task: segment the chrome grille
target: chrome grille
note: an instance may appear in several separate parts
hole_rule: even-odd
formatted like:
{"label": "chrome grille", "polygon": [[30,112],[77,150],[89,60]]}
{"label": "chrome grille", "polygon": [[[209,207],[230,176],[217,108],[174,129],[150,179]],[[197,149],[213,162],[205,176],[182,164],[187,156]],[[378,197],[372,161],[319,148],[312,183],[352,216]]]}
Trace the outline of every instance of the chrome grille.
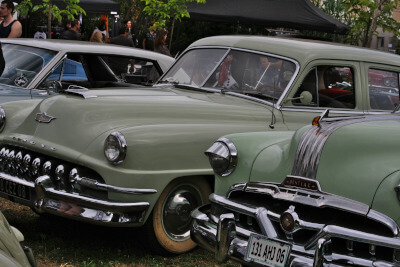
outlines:
{"label": "chrome grille", "polygon": [[[398,228],[390,227],[390,223],[377,220],[370,216],[369,212],[362,211],[358,213],[353,211],[353,207],[331,205],[327,204],[317,205],[319,199],[333,197],[320,192],[307,194],[304,190],[290,189],[281,186],[273,185],[269,188],[263,184],[263,187],[251,186],[231,191],[228,195],[229,200],[254,210],[261,208],[267,210],[268,217],[276,233],[278,239],[292,244],[294,249],[301,253],[308,253],[315,248],[310,245],[320,235],[323,228],[330,225],[339,228],[361,233],[398,239]],[[339,259],[355,258],[367,261],[398,262],[398,251],[391,247],[362,241],[356,238],[348,240],[339,235],[333,237],[328,249]],[[219,205],[218,200],[210,199],[212,203],[211,212],[214,218],[219,218],[221,214],[234,213],[238,235],[246,239],[249,233],[264,235],[263,228],[252,212],[244,212],[235,205]],[[291,232],[284,231],[280,222],[280,217],[289,207],[293,208],[301,221],[301,225]],[[289,192],[297,197],[287,198],[278,195],[285,194]],[[345,200],[340,198],[339,202]]]}
{"label": "chrome grille", "polygon": [[54,185],[55,189],[70,192],[78,192],[82,195],[86,195],[98,198],[103,198],[107,196],[107,192],[103,191],[103,192],[78,185],[74,181],[74,177],[87,177],[97,182],[104,183],[104,181],[101,176],[91,169],[75,164],[57,159],[43,154],[13,146],[0,146],[0,171],[11,176],[28,181],[33,182],[42,175],[48,175]]}

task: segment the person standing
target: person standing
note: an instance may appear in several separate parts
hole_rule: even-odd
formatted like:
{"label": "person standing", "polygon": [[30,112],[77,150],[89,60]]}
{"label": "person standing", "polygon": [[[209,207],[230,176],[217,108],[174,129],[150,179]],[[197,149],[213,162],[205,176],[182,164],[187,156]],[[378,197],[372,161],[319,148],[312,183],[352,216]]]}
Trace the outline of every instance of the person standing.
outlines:
{"label": "person standing", "polygon": [[81,24],[79,20],[76,19],[71,22],[71,27],[69,30],[65,30],[60,36],[60,39],[71,40],[79,40],[80,38],[79,33],[81,26]]}
{"label": "person standing", "polygon": [[148,50],[154,51],[154,40],[156,36],[156,30],[154,28],[155,25],[153,23],[152,27],[153,26],[149,31],[150,32],[147,32],[142,44],[143,45],[143,49]]}
{"label": "person standing", "polygon": [[89,41],[91,42],[104,43],[104,39],[102,38],[104,38],[102,32],[98,31],[95,31],[92,35]]}
{"label": "person standing", "polygon": [[106,38],[107,34],[106,25],[105,21],[102,20],[99,26],[95,28],[90,38],[90,41],[95,40],[97,40],[94,42],[99,42],[99,32],[102,36],[102,41],[103,43],[106,42]]}
{"label": "person standing", "polygon": [[5,0],[1,2],[0,11],[0,15],[3,19],[3,20],[0,25],[0,38],[17,38],[21,36],[22,34],[22,26],[20,22],[14,19],[12,15],[14,11],[14,5],[12,1],[8,0]]}
{"label": "person standing", "polygon": [[133,41],[127,37],[128,33],[128,29],[124,26],[122,26],[119,31],[119,36],[113,37],[111,38],[110,43],[111,44],[122,45],[124,46],[135,47]]}
{"label": "person standing", "polygon": [[169,49],[167,47],[166,42],[168,31],[165,29],[159,29],[158,31],[157,29],[156,36],[154,42],[154,51],[157,52],[170,56],[171,56]]}
{"label": "person standing", "polygon": [[135,47],[139,46],[138,45],[138,42],[135,34],[133,30],[132,23],[130,20],[126,20],[125,22],[124,20],[124,24],[128,31],[127,35],[128,39],[132,39],[133,42]]}

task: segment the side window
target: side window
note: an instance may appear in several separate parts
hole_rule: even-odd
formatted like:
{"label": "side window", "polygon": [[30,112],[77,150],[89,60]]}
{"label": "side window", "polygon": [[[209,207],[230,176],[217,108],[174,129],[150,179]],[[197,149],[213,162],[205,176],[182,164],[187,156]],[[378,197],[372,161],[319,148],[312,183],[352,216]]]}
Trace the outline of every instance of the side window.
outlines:
{"label": "side window", "polygon": [[352,69],[348,67],[330,66],[318,66],[310,71],[303,81],[298,91],[295,95],[292,103],[295,105],[301,105],[321,107],[355,109],[355,101],[353,77]]}
{"label": "side window", "polygon": [[140,59],[123,57],[119,56],[105,56],[101,58],[104,60],[104,61],[110,68],[117,77],[122,81],[127,83],[136,84],[148,83],[149,84],[153,83],[159,79],[160,75],[155,65],[150,61]]}
{"label": "side window", "polygon": [[[64,81],[73,80],[88,81],[88,79],[84,70],[82,63],[79,62],[71,59],[67,58],[64,64],[64,69],[62,79],[60,80]],[[57,68],[48,78],[49,79],[55,80],[59,80],[60,75],[63,64],[60,64]]]}
{"label": "side window", "polygon": [[394,110],[395,105],[399,103],[399,73],[390,71],[386,71],[374,69],[369,69],[368,72],[369,96],[370,100],[370,106],[372,109],[387,110]]}
{"label": "side window", "polygon": [[[79,55],[68,55],[68,57],[61,62],[55,70],[39,85],[39,89],[46,89],[52,88],[56,91],[62,89],[67,89],[69,86],[74,85],[81,86],[87,88],[91,88],[86,71],[85,71],[82,59]],[[60,88],[55,85],[59,84]]]}

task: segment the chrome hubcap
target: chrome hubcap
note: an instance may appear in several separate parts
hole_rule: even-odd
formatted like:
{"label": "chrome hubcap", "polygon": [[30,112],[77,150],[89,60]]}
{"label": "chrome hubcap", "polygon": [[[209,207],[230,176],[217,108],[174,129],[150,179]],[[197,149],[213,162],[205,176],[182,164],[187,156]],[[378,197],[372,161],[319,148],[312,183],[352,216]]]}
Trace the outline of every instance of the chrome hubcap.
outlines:
{"label": "chrome hubcap", "polygon": [[201,205],[203,202],[201,195],[201,193],[198,188],[192,185],[180,185],[171,191],[166,200],[163,207],[163,212],[162,221],[164,230],[167,235],[172,239],[176,241],[182,241],[187,240],[190,236],[190,229],[192,218],[191,220],[190,214],[193,209]]}

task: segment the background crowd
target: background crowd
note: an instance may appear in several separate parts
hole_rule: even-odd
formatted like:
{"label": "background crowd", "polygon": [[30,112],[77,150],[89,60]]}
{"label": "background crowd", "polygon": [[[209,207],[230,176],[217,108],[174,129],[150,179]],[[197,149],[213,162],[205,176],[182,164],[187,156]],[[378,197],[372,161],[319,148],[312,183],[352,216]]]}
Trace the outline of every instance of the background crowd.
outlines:
{"label": "background crowd", "polygon": [[[172,56],[167,46],[166,42],[168,31],[165,29],[156,29],[150,25],[149,30],[146,34],[141,43],[142,47],[139,47],[139,42],[133,30],[131,20],[126,20],[119,28],[118,35],[111,38],[107,36],[108,34],[105,21],[101,21],[99,25],[93,30],[88,41],[98,43],[109,43],[117,45],[121,45],[130,47],[141,48],[154,51],[171,56]],[[15,9],[13,2],[10,0],[2,0],[0,8],[0,38],[17,38],[22,36],[22,24],[12,16]],[[81,21],[77,19],[65,22],[64,30],[51,38],[70,40],[84,40],[84,35],[81,30]],[[43,31],[37,31],[32,38],[37,38],[46,39],[48,35]]]}

